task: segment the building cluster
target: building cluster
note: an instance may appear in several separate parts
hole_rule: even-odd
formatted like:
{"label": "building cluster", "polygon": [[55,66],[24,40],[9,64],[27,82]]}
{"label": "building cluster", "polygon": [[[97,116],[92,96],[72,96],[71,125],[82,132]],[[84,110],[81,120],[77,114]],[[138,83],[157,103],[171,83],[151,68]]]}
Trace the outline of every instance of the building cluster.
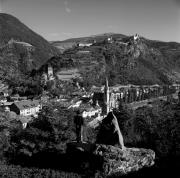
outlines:
{"label": "building cluster", "polygon": [[136,102],[153,98],[156,98],[162,96],[166,96],[171,95],[180,89],[180,85],[172,86],[174,85],[168,86],[170,85],[159,86],[161,85],[150,85],[146,86],[128,85],[124,86],[122,85],[118,85],[113,87],[109,87],[108,85],[108,81],[106,81],[106,85],[105,85],[104,89],[101,87],[95,87],[91,90],[94,92],[93,96],[93,100],[94,102],[98,101],[104,109],[104,112],[107,113],[114,108],[119,108],[119,105],[123,103],[126,104]]}
{"label": "building cluster", "polygon": [[[89,47],[97,43],[97,41],[95,40],[91,40],[91,42],[87,41],[85,41],[77,43],[77,47]],[[108,36],[106,39],[101,41],[102,43],[104,41],[108,43],[113,43],[114,41],[112,36]]]}
{"label": "building cluster", "polygon": [[[77,68],[73,68],[69,69],[65,68],[62,68],[60,72],[56,73],[57,78],[62,81],[70,81],[71,79],[80,78],[80,74]],[[50,64],[49,63],[46,69],[43,73],[42,76],[42,80],[46,83],[48,82],[46,81],[51,81],[55,79],[55,76],[53,66]]]}
{"label": "building cluster", "polygon": [[[12,112],[16,114],[20,118],[24,129],[30,120],[29,118],[33,118],[38,116],[38,114],[42,108],[43,103],[46,103],[52,101],[58,102],[63,108],[67,109],[71,109],[75,111],[79,110],[82,116],[86,121],[91,122],[95,120],[99,121],[106,117],[108,113],[114,109],[119,107],[122,103],[126,104],[163,96],[167,96],[172,94],[176,92],[176,91],[180,89],[180,85],[162,86],[158,85],[143,86],[131,85],[118,85],[111,87],[109,87],[107,78],[105,86],[97,87],[93,86],[89,92],[87,92],[78,85],[77,90],[78,91],[72,92],[69,96],[61,95],[57,98],[52,99],[46,94],[35,100],[28,100],[27,97],[21,97],[18,95],[9,96],[5,89],[1,94],[0,97],[1,108],[6,112]],[[48,74],[52,74],[51,72]]]}
{"label": "building cluster", "polygon": [[25,128],[28,122],[34,117],[34,118],[38,116],[38,114],[42,108],[42,104],[40,100],[28,100],[27,97],[20,97],[19,95],[15,95],[9,96],[9,94],[4,91],[0,93],[0,107],[2,111],[9,113],[15,113],[13,114],[19,117],[17,117],[21,122],[23,126],[23,128]]}
{"label": "building cluster", "polygon": [[89,123],[93,123],[95,121],[100,121],[107,116],[107,114],[115,108],[119,109],[119,107],[122,103],[126,104],[136,102],[147,100],[153,98],[157,98],[161,96],[169,96],[176,92],[176,91],[180,89],[180,85],[162,86],[155,84],[157,85],[150,85],[146,86],[146,85],[141,86],[133,85],[117,85],[109,88],[108,81],[106,78],[106,82],[105,86],[99,87],[97,87],[93,86],[90,91],[91,92],[76,92],[72,93],[72,96],[68,99],[61,99],[62,105],[63,103],[65,108],[71,109],[80,111],[82,117],[86,119]]}
{"label": "building cluster", "polygon": [[96,40],[92,40],[90,41],[84,41],[77,43],[77,47],[89,47],[96,43]]}
{"label": "building cluster", "polygon": [[79,111],[81,113],[82,117],[89,121],[93,120],[95,118],[100,117],[100,116],[102,113],[102,109],[99,105],[98,102],[95,104],[93,104],[92,97],[87,93],[86,92],[82,94],[82,91],[80,95],[80,92],[79,95],[73,96],[70,98],[64,98],[56,100],[62,107],[67,109],[71,109],[76,112],[77,111]]}
{"label": "building cluster", "polygon": [[[131,42],[126,40],[124,42],[123,38],[112,38],[114,37],[110,35],[105,38],[97,40],[85,41],[77,43],[77,47],[81,48],[88,47],[101,43],[105,43],[103,42],[111,44],[114,43],[118,45],[122,45],[127,46],[133,42],[134,44],[138,44],[137,43],[140,39],[141,38],[140,35],[136,34],[132,36],[132,38]],[[85,51],[82,51],[78,53],[82,53],[87,54],[89,53],[89,51],[83,52]]]}
{"label": "building cluster", "polygon": [[[109,112],[115,108],[119,108],[122,103],[126,104],[163,96],[167,96],[172,94],[179,90],[180,90],[180,85],[176,84],[170,86],[166,85],[162,86],[158,85],[147,85],[149,86],[141,85],[142,86],[134,85],[117,85],[109,88],[108,80],[107,78],[105,86],[99,87],[92,86],[90,92],[86,92],[85,89],[80,87],[78,83],[76,83],[78,90],[74,92],[67,96],[63,95],[57,98],[53,99],[60,104],[63,108],[76,110],[80,111],[81,115],[89,122],[96,120],[100,120],[105,117],[106,117]],[[41,96],[41,98],[34,100],[30,100],[26,97],[21,97],[18,95],[9,96],[8,92],[8,88],[1,84],[0,85],[0,103],[0,107],[6,112],[12,112],[19,116],[20,120],[23,124],[23,128],[26,128],[27,124],[30,120],[30,118],[39,116],[38,114],[42,108],[43,103],[46,103],[54,100],[47,95]],[[80,76],[78,69],[66,69],[60,71],[57,76],[58,76],[59,80],[68,81],[73,78],[79,78]],[[45,82],[55,80],[52,64],[48,64],[42,76]],[[33,45],[26,43],[17,41],[12,39],[8,44],[18,44],[23,46],[30,50],[33,50]],[[96,40],[90,42],[81,42],[76,45],[79,47],[89,47],[96,43]],[[108,43],[113,43],[114,41],[111,36],[104,39]],[[136,43],[140,38],[137,34],[132,37]],[[124,43],[121,39],[118,44],[128,45],[128,43]],[[91,51],[82,51],[82,49],[79,53],[88,53]]]}
{"label": "building cluster", "polygon": [[106,78],[106,82],[105,86],[99,87],[97,87],[93,86],[89,92],[84,91],[80,92],[73,92],[71,97],[67,99],[64,98],[57,100],[62,103],[62,106],[71,109],[80,111],[81,114],[84,119],[85,117],[87,121],[90,122],[94,120],[102,120],[106,115],[115,108],[117,108],[117,110],[122,103],[126,104],[146,100],[153,98],[156,98],[162,96],[166,96],[170,95],[174,93],[178,90],[180,89],[180,85],[168,86],[152,85],[148,86],[126,85],[117,85],[109,88],[108,81]]}
{"label": "building cluster", "polygon": [[15,112],[17,115],[26,116],[32,116],[37,117],[37,113],[39,112],[42,107],[41,102],[40,104],[39,100],[24,100],[16,102],[12,102],[12,104],[7,107],[6,106],[6,111],[9,111],[7,110]]}
{"label": "building cluster", "polygon": [[134,41],[138,41],[140,38],[141,37],[137,34],[136,34],[133,36],[134,40]]}
{"label": "building cluster", "polygon": [[81,42],[76,45],[79,47],[88,47],[92,46],[93,43],[85,42]]}

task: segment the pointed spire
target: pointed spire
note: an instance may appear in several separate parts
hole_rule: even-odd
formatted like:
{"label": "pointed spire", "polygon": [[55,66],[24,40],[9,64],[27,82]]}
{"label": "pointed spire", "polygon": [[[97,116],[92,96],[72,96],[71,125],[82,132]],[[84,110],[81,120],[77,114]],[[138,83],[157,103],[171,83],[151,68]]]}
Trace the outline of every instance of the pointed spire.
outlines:
{"label": "pointed spire", "polygon": [[109,94],[109,88],[108,79],[106,75],[106,82],[104,90],[104,97],[105,95],[104,100],[106,107],[106,114],[108,114],[110,110],[109,105],[110,107],[109,102],[109,97],[110,99]]}
{"label": "pointed spire", "polygon": [[109,85],[107,75],[106,78],[106,88],[109,88]]}

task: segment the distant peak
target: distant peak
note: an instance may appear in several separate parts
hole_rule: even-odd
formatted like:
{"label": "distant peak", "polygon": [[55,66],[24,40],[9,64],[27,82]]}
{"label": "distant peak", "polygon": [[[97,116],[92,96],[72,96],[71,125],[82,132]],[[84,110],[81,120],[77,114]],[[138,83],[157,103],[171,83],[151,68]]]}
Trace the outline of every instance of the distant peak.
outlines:
{"label": "distant peak", "polygon": [[110,33],[105,33],[94,35],[90,36],[92,37],[103,36],[110,36],[116,34],[112,32],[108,32]]}

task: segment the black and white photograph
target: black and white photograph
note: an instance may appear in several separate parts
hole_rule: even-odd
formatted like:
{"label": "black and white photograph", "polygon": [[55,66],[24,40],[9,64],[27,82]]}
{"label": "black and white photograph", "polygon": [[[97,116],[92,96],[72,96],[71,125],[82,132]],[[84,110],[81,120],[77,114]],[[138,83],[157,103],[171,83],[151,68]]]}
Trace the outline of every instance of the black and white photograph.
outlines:
{"label": "black and white photograph", "polygon": [[180,178],[180,0],[0,0],[0,178],[156,178]]}

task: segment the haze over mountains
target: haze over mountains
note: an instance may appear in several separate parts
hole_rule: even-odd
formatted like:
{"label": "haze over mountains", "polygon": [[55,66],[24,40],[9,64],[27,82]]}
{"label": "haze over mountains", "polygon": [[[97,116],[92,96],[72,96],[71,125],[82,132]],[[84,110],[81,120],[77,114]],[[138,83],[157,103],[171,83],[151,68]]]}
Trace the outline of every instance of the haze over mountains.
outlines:
{"label": "haze over mountains", "polygon": [[[128,36],[120,34],[111,33],[96,35],[88,37],[68,39],[64,41],[57,41],[49,43],[42,37],[34,32],[16,18],[11,15],[0,13],[0,66],[2,75],[8,71],[16,73],[23,73],[30,72],[34,69],[39,69],[43,64],[51,63],[55,69],[56,72],[60,71],[62,66],[69,68],[73,67],[78,70],[81,75],[86,81],[89,80],[89,85],[102,84],[104,80],[104,74],[108,75],[110,79],[110,83],[114,85],[118,83],[127,84],[127,83],[140,84],[153,84],[157,83],[162,84],[167,84],[176,82],[180,82],[180,44],[175,42],[165,42],[149,40],[143,37],[139,37],[136,41],[133,36]],[[92,45],[88,47],[81,47],[77,45],[79,43],[92,43]],[[107,38],[112,37],[112,42],[107,42]],[[60,51],[64,53],[60,55]],[[71,64],[67,65],[69,61]]]}

